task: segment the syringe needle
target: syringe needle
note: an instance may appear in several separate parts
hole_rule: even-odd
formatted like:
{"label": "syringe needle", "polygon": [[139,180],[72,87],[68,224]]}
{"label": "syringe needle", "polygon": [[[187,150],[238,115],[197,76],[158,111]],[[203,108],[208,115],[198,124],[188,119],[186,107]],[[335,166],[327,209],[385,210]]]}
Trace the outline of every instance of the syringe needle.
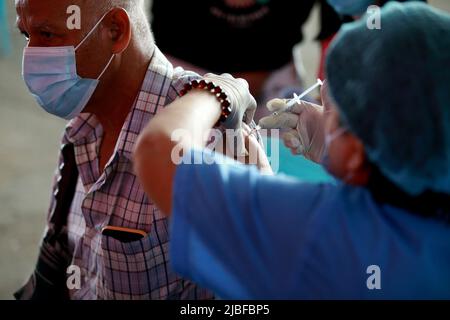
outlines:
{"label": "syringe needle", "polygon": [[259,125],[258,125],[252,129],[251,130],[249,135],[252,135],[256,133],[262,129],[263,128]]}

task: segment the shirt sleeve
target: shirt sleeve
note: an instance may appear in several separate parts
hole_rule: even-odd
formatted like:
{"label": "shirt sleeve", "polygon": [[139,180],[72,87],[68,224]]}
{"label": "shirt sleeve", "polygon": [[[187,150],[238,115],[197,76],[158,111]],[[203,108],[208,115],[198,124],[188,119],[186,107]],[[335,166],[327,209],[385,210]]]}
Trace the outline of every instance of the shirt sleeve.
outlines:
{"label": "shirt sleeve", "polygon": [[173,266],[177,272],[214,291],[222,298],[252,299],[257,298],[279,298],[286,295],[294,283],[287,275],[300,272],[302,260],[302,247],[306,242],[309,231],[308,227],[313,219],[310,209],[321,195],[319,185],[309,185],[293,179],[285,177],[260,175],[255,168],[241,165],[222,156],[212,154],[208,150],[191,152],[189,161],[196,164],[183,163],[178,166],[175,178],[172,223],[171,258]]}

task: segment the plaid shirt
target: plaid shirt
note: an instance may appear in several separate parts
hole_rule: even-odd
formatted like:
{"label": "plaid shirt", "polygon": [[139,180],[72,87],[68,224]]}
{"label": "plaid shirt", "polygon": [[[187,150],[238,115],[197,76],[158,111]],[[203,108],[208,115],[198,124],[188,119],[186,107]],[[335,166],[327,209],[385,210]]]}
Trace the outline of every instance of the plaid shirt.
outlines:
{"label": "plaid shirt", "polygon": [[[98,166],[99,147],[103,136],[102,127],[93,114],[82,114],[68,123],[62,143],[74,143],[75,156],[79,174],[79,179],[67,223],[69,247],[73,254],[72,264],[78,266],[81,271],[81,288],[70,292],[71,299],[195,299],[212,298],[211,293],[178,276],[171,270],[169,260],[169,228],[168,221],[146,195],[133,171],[132,158],[132,151],[139,134],[156,113],[178,97],[183,85],[199,75],[173,68],[156,46],[151,61],[140,91],[120,133],[114,152],[103,173]],[[123,242],[101,234],[102,228],[108,225],[144,230],[148,235],[143,239],[131,242]],[[50,207],[51,213],[56,202],[53,198]]]}

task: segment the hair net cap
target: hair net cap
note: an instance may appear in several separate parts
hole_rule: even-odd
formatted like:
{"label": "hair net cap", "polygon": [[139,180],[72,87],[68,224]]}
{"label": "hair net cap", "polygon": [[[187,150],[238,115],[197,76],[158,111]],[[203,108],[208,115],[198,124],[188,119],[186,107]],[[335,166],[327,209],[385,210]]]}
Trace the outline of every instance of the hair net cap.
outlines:
{"label": "hair net cap", "polygon": [[330,91],[338,107],[342,120],[356,136],[362,140],[368,157],[389,180],[411,195],[417,195],[427,191],[450,194],[450,15],[444,12],[419,2],[401,4],[393,2],[385,6],[381,11],[381,29],[367,29],[365,16],[357,22],[345,24],[331,46],[327,58],[327,75]]}
{"label": "hair net cap", "polygon": [[370,5],[374,4],[375,0],[361,0],[357,1],[353,0],[327,0],[328,4],[331,5],[336,12],[343,15],[360,15],[364,13]]}

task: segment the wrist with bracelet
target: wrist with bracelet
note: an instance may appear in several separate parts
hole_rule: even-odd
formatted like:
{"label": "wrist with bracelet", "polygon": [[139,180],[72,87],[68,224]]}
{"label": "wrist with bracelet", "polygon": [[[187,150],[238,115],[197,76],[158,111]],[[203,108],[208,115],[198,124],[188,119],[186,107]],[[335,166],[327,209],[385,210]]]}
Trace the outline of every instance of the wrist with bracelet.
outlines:
{"label": "wrist with bracelet", "polygon": [[216,127],[224,123],[228,118],[232,112],[231,103],[227,95],[220,86],[215,85],[214,83],[206,80],[193,80],[183,86],[185,87],[179,92],[181,97],[185,95],[189,92],[195,89],[198,90],[203,90],[209,92],[214,95],[215,95],[221,107],[221,114],[219,119],[217,123],[216,122]]}

